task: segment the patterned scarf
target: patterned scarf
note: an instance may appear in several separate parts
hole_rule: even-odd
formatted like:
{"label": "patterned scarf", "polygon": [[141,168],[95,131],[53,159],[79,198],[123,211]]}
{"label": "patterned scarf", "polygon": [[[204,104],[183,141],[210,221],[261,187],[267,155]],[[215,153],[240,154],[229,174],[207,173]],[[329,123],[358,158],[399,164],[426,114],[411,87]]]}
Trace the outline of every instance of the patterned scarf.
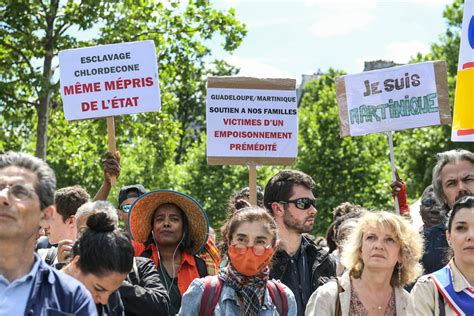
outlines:
{"label": "patterned scarf", "polygon": [[269,278],[269,268],[267,267],[254,276],[249,277],[241,274],[234,269],[230,262],[226,267],[220,270],[219,274],[219,278],[236,291],[238,297],[242,302],[241,310],[242,308],[244,311],[244,315],[257,316],[262,306],[267,282]]}

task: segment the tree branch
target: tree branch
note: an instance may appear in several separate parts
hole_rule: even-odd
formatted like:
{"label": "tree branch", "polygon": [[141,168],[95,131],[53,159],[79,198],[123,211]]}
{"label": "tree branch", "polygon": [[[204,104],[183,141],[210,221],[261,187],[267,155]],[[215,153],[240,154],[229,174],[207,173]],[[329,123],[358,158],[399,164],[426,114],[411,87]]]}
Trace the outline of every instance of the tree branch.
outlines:
{"label": "tree branch", "polygon": [[2,39],[0,39],[0,45],[2,45],[14,51],[20,55],[28,66],[30,70],[31,74],[33,74],[35,73],[34,68],[31,63],[28,57],[24,54],[22,50],[15,47],[7,43]]}
{"label": "tree branch", "polygon": [[38,105],[38,103],[33,102],[26,100],[19,99],[19,98],[14,95],[14,94],[3,91],[2,90],[2,94],[5,96],[6,96],[12,100],[17,103],[23,103],[21,104],[31,105],[37,107]]}

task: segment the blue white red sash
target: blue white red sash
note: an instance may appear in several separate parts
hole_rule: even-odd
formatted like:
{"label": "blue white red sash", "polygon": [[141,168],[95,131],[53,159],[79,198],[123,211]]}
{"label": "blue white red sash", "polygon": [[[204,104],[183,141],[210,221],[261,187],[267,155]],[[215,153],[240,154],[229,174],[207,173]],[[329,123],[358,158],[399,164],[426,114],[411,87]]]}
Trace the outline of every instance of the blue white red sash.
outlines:
{"label": "blue white red sash", "polygon": [[464,289],[463,291],[457,292],[454,290],[452,276],[452,270],[449,264],[443,268],[429,275],[435,284],[439,292],[449,304],[456,314],[460,316],[464,316],[466,315],[470,316],[474,315],[474,290],[469,288]]}

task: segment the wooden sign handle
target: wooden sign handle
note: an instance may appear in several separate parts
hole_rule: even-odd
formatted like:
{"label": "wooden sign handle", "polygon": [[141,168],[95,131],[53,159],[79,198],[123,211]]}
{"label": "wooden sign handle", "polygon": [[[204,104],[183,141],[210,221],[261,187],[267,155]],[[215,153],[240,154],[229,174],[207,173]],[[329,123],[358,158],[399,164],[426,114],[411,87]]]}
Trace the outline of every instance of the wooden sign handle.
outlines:
{"label": "wooden sign handle", "polygon": [[[393,182],[397,180],[396,177],[395,173],[396,171],[394,159],[394,151],[393,140],[392,131],[387,131],[389,132],[386,132],[388,139],[390,151],[390,158],[392,174],[392,180]],[[400,215],[400,209],[398,201],[398,197],[395,197],[394,199],[395,207],[397,215]]]}
{"label": "wooden sign handle", "polygon": [[[108,151],[112,152],[114,155],[116,151],[115,130],[115,127],[114,118],[112,115],[111,117],[107,117],[107,123],[108,143]],[[115,177],[111,177],[111,184],[113,187],[116,183],[116,179]]]}
{"label": "wooden sign handle", "polygon": [[256,164],[255,162],[250,162],[248,163],[249,171],[249,201],[252,206],[257,206],[257,185],[256,181],[257,177]]}

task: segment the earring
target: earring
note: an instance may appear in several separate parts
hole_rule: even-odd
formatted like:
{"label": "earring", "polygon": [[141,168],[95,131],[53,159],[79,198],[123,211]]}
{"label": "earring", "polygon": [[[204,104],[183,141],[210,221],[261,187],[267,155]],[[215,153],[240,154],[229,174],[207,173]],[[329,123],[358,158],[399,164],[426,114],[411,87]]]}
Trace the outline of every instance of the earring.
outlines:
{"label": "earring", "polygon": [[397,266],[398,268],[398,280],[400,287],[401,285],[401,265],[399,262]]}

